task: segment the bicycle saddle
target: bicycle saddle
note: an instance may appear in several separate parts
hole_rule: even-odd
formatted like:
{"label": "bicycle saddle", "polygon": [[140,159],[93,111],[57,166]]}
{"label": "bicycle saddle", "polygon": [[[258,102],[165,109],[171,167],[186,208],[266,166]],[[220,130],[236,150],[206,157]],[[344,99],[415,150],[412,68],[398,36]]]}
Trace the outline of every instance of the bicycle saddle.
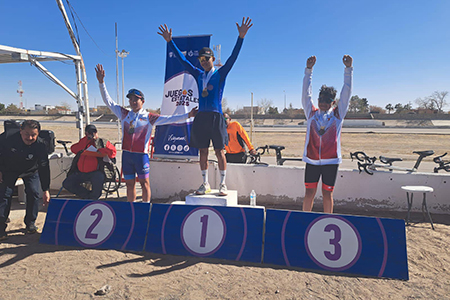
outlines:
{"label": "bicycle saddle", "polygon": [[62,144],[68,144],[73,142],[69,141],[57,140],[57,143]]}
{"label": "bicycle saddle", "polygon": [[398,161],[402,161],[402,159],[400,158],[389,158],[384,156],[380,156],[379,159],[382,163],[392,165],[393,162]]}
{"label": "bicycle saddle", "polygon": [[269,145],[269,149],[273,149],[277,151],[280,151],[285,149],[285,148],[284,146],[274,145]]}
{"label": "bicycle saddle", "polygon": [[424,157],[432,155],[435,153],[433,150],[427,150],[425,151],[413,151],[413,153],[415,153],[419,155]]}

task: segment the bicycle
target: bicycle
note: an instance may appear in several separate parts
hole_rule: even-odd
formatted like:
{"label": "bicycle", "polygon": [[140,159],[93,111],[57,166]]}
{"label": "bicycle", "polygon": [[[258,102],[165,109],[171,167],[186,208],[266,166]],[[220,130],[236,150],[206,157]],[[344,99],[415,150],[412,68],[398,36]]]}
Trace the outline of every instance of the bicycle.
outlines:
{"label": "bicycle", "polygon": [[382,164],[376,163],[377,159],[376,157],[370,157],[361,151],[354,152],[350,154],[352,162],[354,158],[358,160],[357,165],[360,174],[363,169],[368,175],[373,175],[373,171],[377,171],[377,168],[382,168],[387,169],[390,171],[396,170],[397,171],[416,172],[422,160],[426,157],[434,154],[434,150],[428,150],[424,151],[414,151],[412,152],[419,155],[413,167],[414,168],[408,168],[393,166],[392,164],[396,161],[404,161],[400,158],[390,158],[383,156],[379,156],[379,160]]}
{"label": "bicycle", "polygon": [[254,164],[259,165],[268,166],[268,163],[262,162],[261,161],[261,153],[259,152],[258,151],[259,148],[258,148],[254,150],[256,151],[256,153],[255,155],[249,154],[251,153],[246,153],[245,160],[244,164]]}
{"label": "bicycle", "polygon": [[441,158],[447,155],[447,152],[442,155],[434,158],[433,157],[433,161],[438,164],[438,165],[439,166],[434,168],[434,173],[438,173],[439,170],[445,170],[446,172],[450,172],[450,161],[445,161]]}
{"label": "bicycle", "polygon": [[[264,145],[266,146],[259,147],[255,150],[261,155],[265,154],[265,152],[269,153],[269,149],[275,150],[276,154],[276,159],[277,165],[283,165],[285,161],[303,161],[302,158],[283,158],[281,152],[281,151],[285,149],[285,147],[284,146],[276,145]],[[262,153],[261,151],[262,149]]]}

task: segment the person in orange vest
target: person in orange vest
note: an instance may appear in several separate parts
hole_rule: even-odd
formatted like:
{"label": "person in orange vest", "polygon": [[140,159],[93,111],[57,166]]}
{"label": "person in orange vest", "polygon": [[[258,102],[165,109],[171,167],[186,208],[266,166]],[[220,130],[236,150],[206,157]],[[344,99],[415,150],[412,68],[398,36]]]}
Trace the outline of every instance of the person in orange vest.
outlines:
{"label": "person in orange vest", "polygon": [[228,163],[245,163],[246,155],[246,151],[244,145],[246,145],[251,155],[256,155],[256,151],[250,141],[248,136],[246,132],[240,123],[236,121],[231,122],[230,116],[226,113],[223,113],[224,117],[226,121],[229,144],[225,146],[226,153],[225,155]]}

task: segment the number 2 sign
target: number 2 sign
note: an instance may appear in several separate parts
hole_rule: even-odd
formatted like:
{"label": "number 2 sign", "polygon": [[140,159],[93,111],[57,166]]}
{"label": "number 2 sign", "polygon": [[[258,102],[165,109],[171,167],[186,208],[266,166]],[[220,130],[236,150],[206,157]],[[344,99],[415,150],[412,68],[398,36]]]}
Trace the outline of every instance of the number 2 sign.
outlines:
{"label": "number 2 sign", "polygon": [[81,244],[85,246],[96,246],[102,243],[110,237],[114,230],[116,222],[116,217],[113,209],[107,203],[99,203],[93,202],[82,209],[77,216],[74,223],[74,236],[79,242]]}

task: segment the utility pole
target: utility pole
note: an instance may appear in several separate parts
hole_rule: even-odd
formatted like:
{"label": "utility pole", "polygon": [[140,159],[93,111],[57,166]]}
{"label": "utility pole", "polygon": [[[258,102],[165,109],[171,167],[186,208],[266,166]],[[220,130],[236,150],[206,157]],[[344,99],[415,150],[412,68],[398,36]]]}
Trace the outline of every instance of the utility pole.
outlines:
{"label": "utility pole", "polygon": [[125,102],[124,100],[125,96],[124,95],[124,58],[126,58],[129,53],[123,49],[118,55],[121,57],[122,63],[122,105],[123,107]]}
{"label": "utility pole", "polygon": [[285,90],[283,90],[284,94],[284,108],[286,111],[286,94]]}
{"label": "utility pole", "polygon": [[[116,98],[119,103],[119,74],[118,59],[119,55],[118,46],[118,36],[117,23],[115,23],[115,30],[116,48],[115,52],[116,54],[116,91]],[[122,101],[122,105],[124,105],[124,104]]]}
{"label": "utility pole", "polygon": [[253,133],[253,92],[251,92],[251,116],[250,133],[250,142],[253,143],[252,137]]}

